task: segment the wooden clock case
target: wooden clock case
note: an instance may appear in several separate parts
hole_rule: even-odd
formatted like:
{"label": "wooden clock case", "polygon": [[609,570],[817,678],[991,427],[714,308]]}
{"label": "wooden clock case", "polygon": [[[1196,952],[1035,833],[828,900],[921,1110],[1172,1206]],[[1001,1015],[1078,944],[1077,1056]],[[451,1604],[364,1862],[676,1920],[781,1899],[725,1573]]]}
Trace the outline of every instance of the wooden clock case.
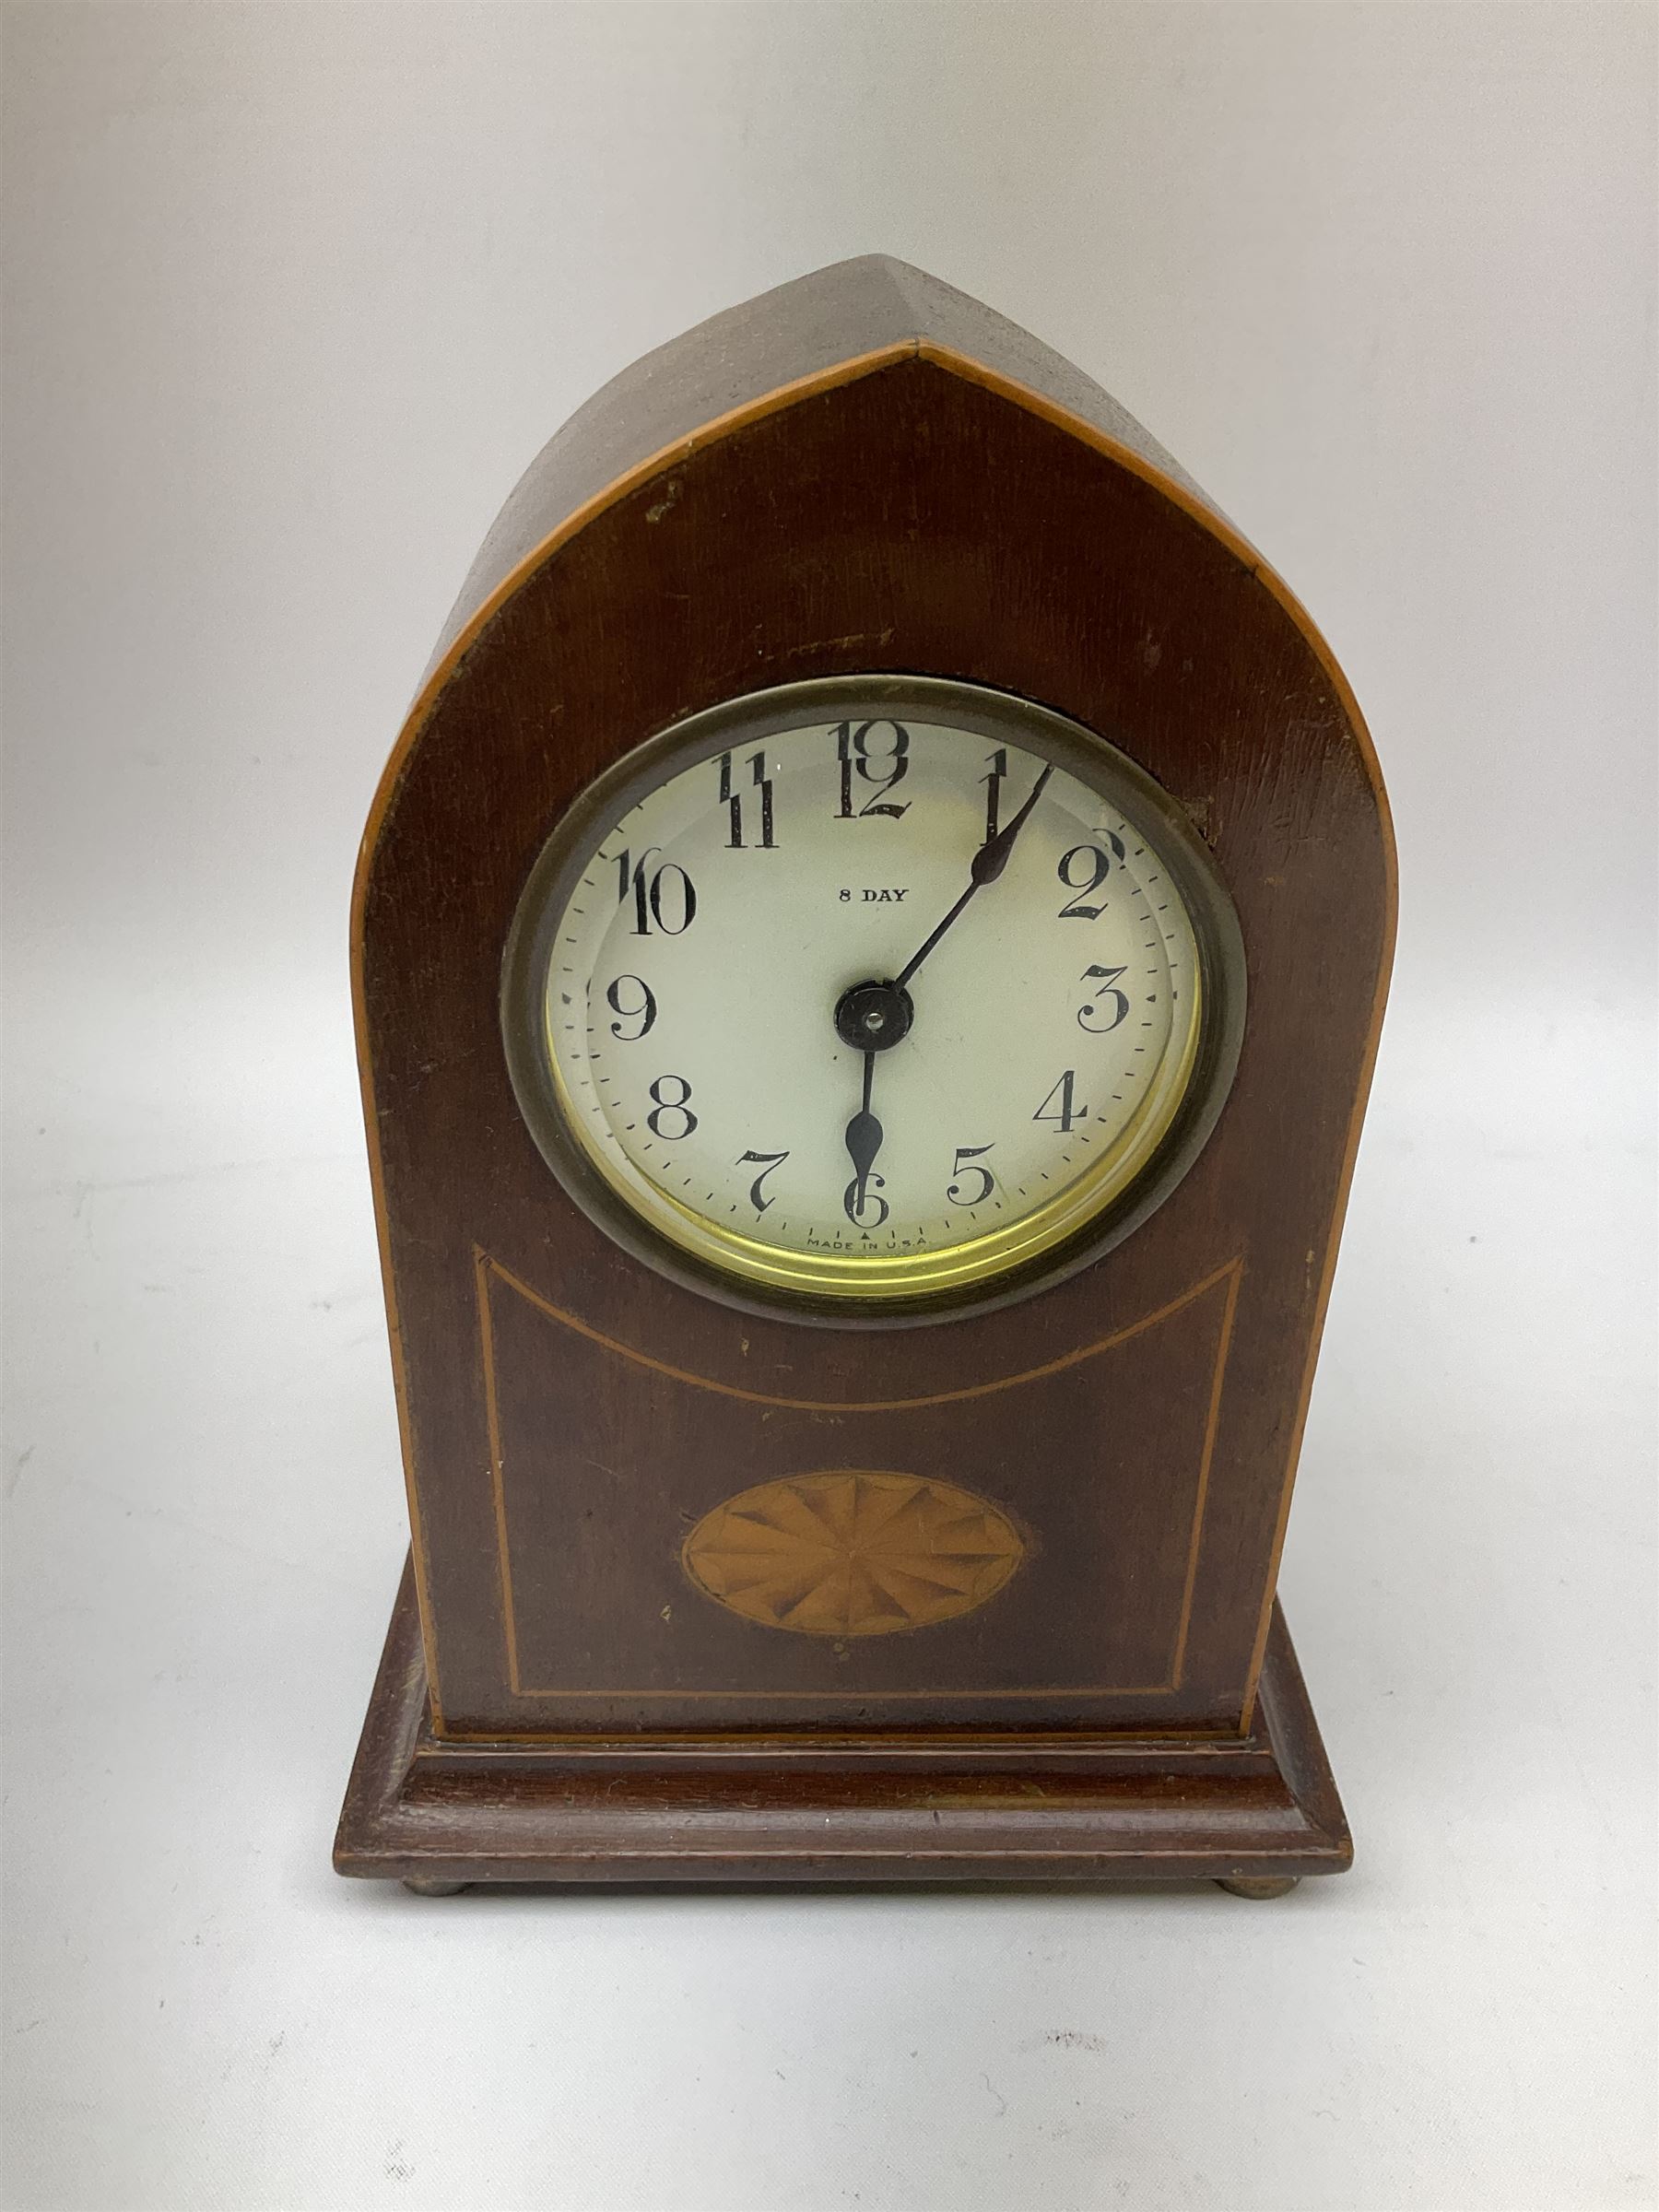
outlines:
{"label": "wooden clock case", "polygon": [[[339,1870],[439,1889],[482,1881],[1214,1877],[1265,1894],[1350,1860],[1346,1825],[1275,1594],[1277,1562],[1386,985],[1394,911],[1392,837],[1376,759],[1344,678],[1300,606],[1178,467],[1100,388],[1021,331],[914,268],[875,257],[839,265],[718,317],[615,379],[553,439],[507,502],[451,616],[372,807],[357,877],[352,939],[359,1046],[414,1540],[335,1843]],[[595,774],[654,733],[715,702],[804,678],[880,672],[947,677],[1040,702],[1112,739],[1187,810],[1231,892],[1244,938],[1250,1008],[1233,1090],[1206,1148],[1171,1196],[1126,1241],[1069,1279],[1001,1310],[918,1326],[861,1330],[743,1312],[663,1277],[601,1233],[547,1171],[514,1104],[497,1011],[502,957],[520,892],[553,825]],[[689,1583],[680,1547],[700,1515],[770,1478],[827,1469],[898,1470],[966,1488],[1021,1533],[1023,1563],[993,1600],[962,1618],[891,1635],[808,1637],[738,1618]]]}

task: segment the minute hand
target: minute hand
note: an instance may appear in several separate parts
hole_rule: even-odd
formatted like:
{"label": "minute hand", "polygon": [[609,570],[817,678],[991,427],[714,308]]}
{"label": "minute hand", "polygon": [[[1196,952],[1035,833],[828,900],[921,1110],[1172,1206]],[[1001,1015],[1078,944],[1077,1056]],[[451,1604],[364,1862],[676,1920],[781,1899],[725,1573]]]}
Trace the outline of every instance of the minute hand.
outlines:
{"label": "minute hand", "polygon": [[1052,762],[1044,767],[1029,796],[1010,821],[981,847],[972,861],[969,886],[894,981],[898,988],[905,985],[980,889],[996,881],[1002,875],[1017,838],[1053,771]]}

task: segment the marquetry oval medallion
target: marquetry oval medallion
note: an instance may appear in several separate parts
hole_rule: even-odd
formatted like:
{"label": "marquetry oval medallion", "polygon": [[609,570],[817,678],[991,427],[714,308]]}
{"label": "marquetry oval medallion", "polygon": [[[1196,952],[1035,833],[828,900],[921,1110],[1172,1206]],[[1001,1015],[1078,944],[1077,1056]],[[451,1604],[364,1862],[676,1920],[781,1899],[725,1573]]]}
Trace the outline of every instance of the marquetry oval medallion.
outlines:
{"label": "marquetry oval medallion", "polygon": [[1024,1542],[1006,1516],[981,1496],[935,1479],[892,1472],[840,1469],[778,1479],[742,1492],[710,1511],[691,1532],[681,1549],[685,1571],[700,1591],[749,1620],[797,1632],[839,1637],[867,1636],[929,1626],[961,1616],[981,1606],[1006,1583],[1024,1557]]}

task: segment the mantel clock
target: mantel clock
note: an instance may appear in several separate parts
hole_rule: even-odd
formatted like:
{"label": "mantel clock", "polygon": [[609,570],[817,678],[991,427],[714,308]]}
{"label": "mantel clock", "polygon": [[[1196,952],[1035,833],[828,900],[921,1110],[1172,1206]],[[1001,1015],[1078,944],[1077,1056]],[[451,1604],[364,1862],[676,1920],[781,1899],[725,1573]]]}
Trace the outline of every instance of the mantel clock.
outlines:
{"label": "mantel clock", "polygon": [[1385,986],[1393,924],[1393,850],[1377,763],[1347,687],[1306,614],[1189,479],[1100,388],[1013,325],[905,265],[868,258],[834,266],[718,317],[623,373],[556,435],[506,503],[448,623],[376,797],[358,870],[352,938],[359,1046],[414,1541],[335,1847],[339,1868],[435,1890],[487,1881],[1211,1877],[1254,1895],[1348,1863],[1349,1839],[1274,1592],[1279,1550]]}

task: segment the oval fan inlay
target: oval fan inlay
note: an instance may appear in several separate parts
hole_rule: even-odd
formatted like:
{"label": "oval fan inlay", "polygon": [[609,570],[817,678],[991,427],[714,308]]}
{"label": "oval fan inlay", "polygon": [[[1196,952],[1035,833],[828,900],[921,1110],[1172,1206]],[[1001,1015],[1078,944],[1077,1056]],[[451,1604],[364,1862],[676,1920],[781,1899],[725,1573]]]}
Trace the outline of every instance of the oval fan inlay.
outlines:
{"label": "oval fan inlay", "polygon": [[776,1480],[741,1493],[710,1511],[690,1533],[681,1551],[685,1571],[700,1591],[747,1619],[802,1633],[842,1637],[873,1635],[929,1626],[964,1615],[984,1603],[1010,1578],[1023,1557],[1024,1542],[1008,1519],[986,1500],[947,1483],[904,1474],[859,1470],[814,1473]]}

